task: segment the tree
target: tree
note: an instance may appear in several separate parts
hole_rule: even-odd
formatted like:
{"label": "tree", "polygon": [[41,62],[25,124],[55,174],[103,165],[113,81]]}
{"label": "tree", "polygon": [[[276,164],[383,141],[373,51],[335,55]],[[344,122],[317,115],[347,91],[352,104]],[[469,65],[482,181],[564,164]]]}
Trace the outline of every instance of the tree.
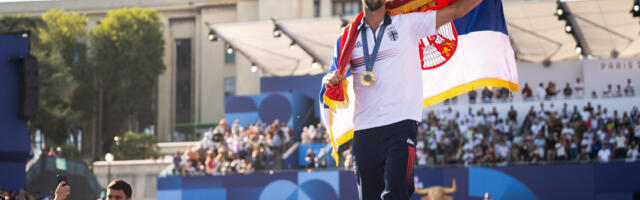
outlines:
{"label": "tree", "polygon": [[39,36],[39,43],[38,48],[34,48],[32,52],[39,60],[40,82],[40,113],[31,123],[34,128],[42,131],[50,142],[57,145],[63,144],[70,135],[74,137],[77,143],[77,132],[87,125],[83,119],[82,110],[74,110],[72,105],[87,103],[79,100],[74,101],[74,97],[78,83],[76,79],[82,76],[72,73],[80,68],[86,67],[86,35],[88,19],[86,15],[80,14],[68,13],[58,9],[53,9],[42,15],[42,19],[45,25],[38,28]]}
{"label": "tree", "polygon": [[153,116],[152,107],[152,89],[156,82],[156,77],[166,69],[162,60],[164,49],[163,33],[159,15],[155,10],[135,8],[125,8],[109,11],[106,18],[90,32],[89,38],[93,49],[92,54],[96,67],[95,71],[96,89],[99,100],[100,130],[104,144],[103,150],[107,151],[113,142],[112,138],[123,133],[127,129],[137,131],[146,125],[136,126],[140,121],[152,122]]}
{"label": "tree", "polygon": [[146,159],[152,157],[158,157],[159,153],[159,150],[157,146],[157,140],[154,136],[143,133],[138,133],[129,131],[124,134],[123,138],[111,147],[113,154],[117,160],[123,160]]}

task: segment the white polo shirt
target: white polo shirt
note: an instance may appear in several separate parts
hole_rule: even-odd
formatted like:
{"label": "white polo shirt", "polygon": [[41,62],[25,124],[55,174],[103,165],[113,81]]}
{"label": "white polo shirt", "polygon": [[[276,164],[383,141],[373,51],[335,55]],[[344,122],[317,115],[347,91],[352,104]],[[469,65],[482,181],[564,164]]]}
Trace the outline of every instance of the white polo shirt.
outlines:
{"label": "white polo shirt", "polygon": [[[375,83],[369,86],[363,86],[360,82],[360,76],[365,70],[364,56],[361,34],[359,34],[352,54],[349,68],[353,76],[355,97],[354,120],[354,130],[362,130],[386,125],[408,119],[420,121],[422,116],[423,87],[422,76],[418,47],[419,39],[436,34],[436,14],[434,10],[429,12],[419,12],[392,16],[386,15],[374,35],[370,27],[362,20],[358,30],[366,28],[369,53],[372,53],[375,45],[375,37],[383,33],[382,41],[372,70],[376,77]],[[383,24],[387,24],[385,31],[380,33]]]}

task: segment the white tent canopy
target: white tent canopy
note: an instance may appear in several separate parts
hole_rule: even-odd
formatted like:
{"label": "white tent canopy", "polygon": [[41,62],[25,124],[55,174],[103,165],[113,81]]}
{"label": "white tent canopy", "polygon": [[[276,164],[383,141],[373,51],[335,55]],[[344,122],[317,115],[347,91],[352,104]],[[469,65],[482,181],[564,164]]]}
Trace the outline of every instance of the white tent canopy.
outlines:
{"label": "white tent canopy", "polygon": [[[210,25],[220,38],[229,43],[247,57],[268,75],[279,76],[306,75],[323,73],[330,68],[333,49],[341,29],[342,21],[338,16],[329,18],[289,19],[276,21],[286,34],[294,38],[298,43],[290,48],[292,40],[284,34],[280,37],[273,37],[274,24],[271,20],[249,22],[216,24]],[[525,1],[523,2],[505,2],[504,10],[507,26],[515,52],[520,60],[533,62],[571,60],[580,58],[580,54],[575,51],[576,43],[572,35],[564,32],[565,21],[561,21],[554,15],[557,5],[555,1]],[[632,57],[640,55],[640,18],[633,18],[629,12],[633,2],[629,0],[586,0],[584,1],[566,1],[568,7],[575,20],[583,38],[591,55],[598,58],[611,58],[615,49],[619,57]],[[313,68],[314,56],[323,67]]]}

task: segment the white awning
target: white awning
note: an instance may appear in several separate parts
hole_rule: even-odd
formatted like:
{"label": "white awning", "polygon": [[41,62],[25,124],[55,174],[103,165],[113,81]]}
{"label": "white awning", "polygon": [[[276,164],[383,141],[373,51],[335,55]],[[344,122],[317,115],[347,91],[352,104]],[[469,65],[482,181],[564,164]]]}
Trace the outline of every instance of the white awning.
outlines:
{"label": "white awning", "polygon": [[[268,20],[262,21],[216,24],[210,25],[224,41],[228,42],[246,56],[268,75],[277,76],[308,75],[322,73],[329,69],[337,37],[341,29],[342,21],[337,17],[324,18],[294,19],[277,20],[278,24],[291,36],[300,43],[290,48],[292,40],[284,34],[278,38],[273,37],[274,23]],[[556,1],[539,1],[513,2],[505,2],[504,9],[508,29],[515,52],[520,60],[535,62],[540,62],[547,59],[553,61],[578,59],[581,55],[575,51],[576,43],[572,35],[564,32],[565,21],[558,20],[554,14],[557,6]],[[619,52],[618,57],[632,57],[640,55],[640,18],[633,18],[629,12],[633,2],[625,0],[589,0],[566,2],[575,19],[583,37],[586,41],[586,47],[593,56],[601,58],[611,58],[614,50]],[[315,55],[323,66],[319,68],[312,68],[313,57],[309,55]],[[304,46],[307,51],[303,50],[300,45]]]}

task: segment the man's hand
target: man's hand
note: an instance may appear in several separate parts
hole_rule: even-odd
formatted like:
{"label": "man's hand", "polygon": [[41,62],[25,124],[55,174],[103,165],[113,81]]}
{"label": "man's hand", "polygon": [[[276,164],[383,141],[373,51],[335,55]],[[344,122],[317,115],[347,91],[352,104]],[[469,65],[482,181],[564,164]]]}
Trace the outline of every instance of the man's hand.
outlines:
{"label": "man's hand", "polygon": [[325,84],[330,87],[333,87],[341,83],[339,82],[345,78],[345,77],[346,76],[342,75],[337,70],[335,71],[334,71],[332,75],[328,76],[324,81]]}
{"label": "man's hand", "polygon": [[482,2],[482,0],[456,0],[454,3],[444,8],[440,9],[436,12],[436,29],[445,24],[463,16]]}
{"label": "man's hand", "polygon": [[59,183],[55,191],[55,200],[65,200],[68,195],[70,194],[70,186],[68,185],[66,185],[66,181],[63,181]]}

